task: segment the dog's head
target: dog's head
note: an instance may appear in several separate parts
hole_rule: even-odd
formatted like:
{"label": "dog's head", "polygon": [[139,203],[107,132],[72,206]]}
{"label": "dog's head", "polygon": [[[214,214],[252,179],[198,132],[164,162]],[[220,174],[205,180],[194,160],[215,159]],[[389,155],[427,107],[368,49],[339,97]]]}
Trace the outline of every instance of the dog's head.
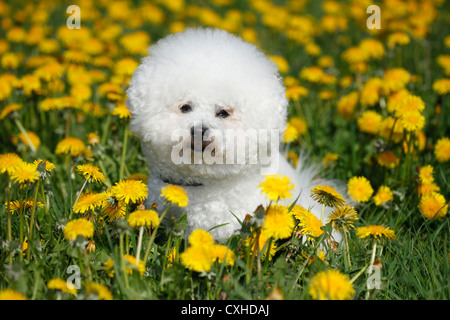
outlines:
{"label": "dog's head", "polygon": [[[274,131],[278,133],[277,140],[285,128],[287,103],[284,87],[278,73],[277,66],[256,47],[224,31],[208,29],[189,29],[183,32],[168,36],[149,48],[149,56],[144,58],[133,74],[127,94],[127,105],[132,115],[131,130],[141,138],[143,149],[154,171],[158,171],[162,177],[172,180],[176,177],[187,182],[200,183],[202,179],[218,178],[239,173],[251,167],[261,166],[258,148],[270,149],[270,144],[259,136],[265,135],[270,138]],[[243,133],[246,152],[245,156],[239,155]],[[245,164],[238,159],[243,156]]]}

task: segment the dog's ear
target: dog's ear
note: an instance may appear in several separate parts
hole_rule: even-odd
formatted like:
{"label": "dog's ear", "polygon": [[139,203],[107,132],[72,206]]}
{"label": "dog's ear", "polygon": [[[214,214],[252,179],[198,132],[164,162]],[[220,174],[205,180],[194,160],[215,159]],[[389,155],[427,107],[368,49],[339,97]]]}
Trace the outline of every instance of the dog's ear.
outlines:
{"label": "dog's ear", "polygon": [[132,78],[129,84],[129,87],[126,92],[127,96],[126,104],[131,114],[134,118],[138,117],[145,111],[149,93],[150,89],[150,77],[152,70],[152,61],[147,57],[142,60],[140,65],[136,68],[132,76]]}

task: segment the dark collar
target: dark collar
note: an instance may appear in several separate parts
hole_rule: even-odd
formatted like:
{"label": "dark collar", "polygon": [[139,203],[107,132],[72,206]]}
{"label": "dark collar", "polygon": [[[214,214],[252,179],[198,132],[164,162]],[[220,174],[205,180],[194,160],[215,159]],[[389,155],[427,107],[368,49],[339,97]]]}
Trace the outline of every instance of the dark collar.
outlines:
{"label": "dark collar", "polygon": [[188,183],[182,182],[180,183],[172,181],[171,179],[160,177],[161,180],[166,183],[169,184],[183,186],[190,186],[194,187],[198,186],[202,186],[204,184],[198,183]]}

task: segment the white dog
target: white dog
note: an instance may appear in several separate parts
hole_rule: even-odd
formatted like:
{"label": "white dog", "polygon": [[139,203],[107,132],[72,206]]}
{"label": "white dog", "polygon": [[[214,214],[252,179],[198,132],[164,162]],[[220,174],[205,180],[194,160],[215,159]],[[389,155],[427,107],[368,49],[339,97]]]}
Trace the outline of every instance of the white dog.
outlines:
{"label": "white dog", "polygon": [[[144,58],[133,74],[128,91],[128,107],[132,115],[130,130],[140,137],[145,155],[149,164],[151,173],[148,181],[149,193],[147,204],[157,203],[159,208],[164,209],[164,203],[160,197],[160,188],[168,184],[180,185],[188,192],[189,204],[186,208],[170,208],[175,215],[187,212],[187,234],[196,229],[209,230],[216,240],[222,241],[241,229],[237,218],[243,220],[246,214],[252,214],[259,205],[267,205],[268,201],[258,185],[266,178],[263,173],[280,174],[288,177],[295,187],[292,191],[293,197],[286,203],[292,203],[300,193],[298,203],[305,207],[313,207],[313,212],[320,216],[320,205],[310,198],[310,190],[315,184],[314,179],[315,171],[299,162],[299,169],[295,170],[280,154],[277,143],[285,128],[288,102],[285,95],[285,90],[276,65],[256,47],[222,30],[202,29],[189,29],[183,32],[168,36],[149,48],[149,56]],[[236,143],[241,133],[276,133],[267,140],[246,137],[244,163],[236,160],[241,143]],[[268,152],[270,165],[264,165],[260,151]],[[239,132],[232,138],[224,139],[231,132]]]}

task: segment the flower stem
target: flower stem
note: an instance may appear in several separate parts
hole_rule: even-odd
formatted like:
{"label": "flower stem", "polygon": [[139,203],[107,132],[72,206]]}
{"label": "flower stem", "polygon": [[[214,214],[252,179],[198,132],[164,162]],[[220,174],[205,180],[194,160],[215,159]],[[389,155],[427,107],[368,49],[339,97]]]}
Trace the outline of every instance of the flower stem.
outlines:
{"label": "flower stem", "polygon": [[15,122],[20,131],[23,135],[27,141],[29,146],[32,151],[33,154],[37,153],[36,152],[36,148],[31,141],[31,140],[28,135],[27,132],[18,119],[14,119]]}
{"label": "flower stem", "polygon": [[[145,253],[143,261],[144,261],[144,265],[146,264],[149,254],[155,238],[156,236],[157,231],[159,227],[159,224],[154,230],[149,241],[149,243]],[[168,204],[161,216],[160,218],[160,222],[161,222],[168,211],[170,207],[170,204]]]}
{"label": "flower stem", "polygon": [[88,181],[89,180],[85,180],[85,181],[80,190],[78,195],[77,196],[76,201],[73,203],[77,203],[86,185]]}
{"label": "flower stem", "polygon": [[125,164],[125,160],[127,147],[128,135],[128,125],[126,125],[124,131],[124,135],[122,149],[121,161],[120,165],[119,176],[119,181],[123,179],[123,176]]}
{"label": "flower stem", "polygon": [[34,226],[34,220],[36,208],[37,196],[39,188],[39,184],[40,180],[39,179],[36,183],[35,188],[33,203],[33,205],[30,219],[29,238],[30,244],[28,248],[27,254],[27,258],[30,259],[31,253],[31,245],[32,237]]}
{"label": "flower stem", "polygon": [[349,245],[348,241],[347,232],[348,231],[344,230],[344,237],[346,248],[347,253],[347,257],[349,268],[351,268],[351,261],[349,249]]}
{"label": "flower stem", "polygon": [[141,248],[143,235],[144,227],[145,226],[141,226],[139,231],[139,235],[137,247],[136,258],[136,264],[139,265],[140,255]]}
{"label": "flower stem", "polygon": [[[11,243],[12,239],[12,233],[11,228],[12,230],[11,223],[11,218],[10,203],[11,183],[11,179],[10,181],[9,176],[8,174],[7,187],[7,233],[7,239],[9,244]],[[9,264],[13,263],[12,262],[12,252],[10,252],[9,255]]]}
{"label": "flower stem", "polygon": [[[373,266],[375,260],[376,250],[377,244],[375,239],[374,242],[372,252],[370,263],[369,262],[369,267]],[[368,300],[370,294],[369,283],[367,283],[367,289],[365,297],[365,300]]]}
{"label": "flower stem", "polygon": [[128,290],[129,287],[128,280],[128,276],[126,271],[124,258],[123,241],[123,234],[121,234],[119,238],[119,249],[120,253],[121,269],[124,275],[125,283],[125,285]]}

